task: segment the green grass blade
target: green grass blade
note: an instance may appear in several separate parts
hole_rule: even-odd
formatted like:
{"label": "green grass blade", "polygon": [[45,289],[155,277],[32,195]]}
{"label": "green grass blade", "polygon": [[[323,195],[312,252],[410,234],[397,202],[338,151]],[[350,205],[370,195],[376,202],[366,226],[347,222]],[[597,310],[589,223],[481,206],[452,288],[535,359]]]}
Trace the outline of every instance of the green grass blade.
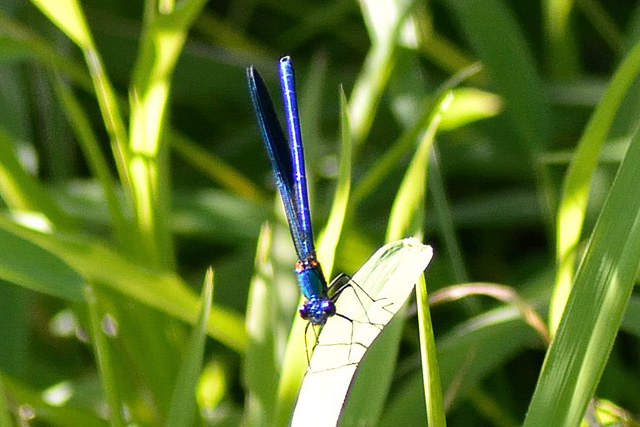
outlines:
{"label": "green grass blade", "polygon": [[171,146],[175,153],[182,157],[196,168],[208,176],[222,187],[248,200],[255,202],[264,202],[266,198],[261,189],[255,186],[248,178],[244,176],[237,170],[230,166],[177,131],[173,129],[167,132]]}
{"label": "green grass blade", "polygon": [[482,380],[520,352],[536,342],[537,336],[531,327],[523,322],[520,312],[514,307],[501,307],[471,318],[457,326],[452,330],[437,340],[439,371],[443,386],[445,407],[450,408],[461,401],[473,387],[479,385]]}
{"label": "green grass blade", "polygon": [[53,82],[57,95],[83,151],[83,153],[92,172],[101,185],[109,210],[118,241],[124,244],[127,238],[129,227],[124,215],[124,210],[114,190],[114,181],[109,170],[109,163],[102,152],[97,138],[92,128],[88,117],[72,91],[62,79],[56,75]]}
{"label": "green grass blade", "polygon": [[434,427],[439,427],[446,426],[446,421],[439,369],[437,359],[437,354],[433,328],[429,306],[427,299],[427,290],[424,276],[420,276],[416,290],[416,295],[420,338],[421,360],[422,364],[423,378],[428,425]]}
{"label": "green grass blade", "polygon": [[[74,426],[78,425],[96,427],[106,426],[109,424],[105,420],[97,415],[94,410],[67,405],[55,405],[50,403],[45,397],[41,390],[36,390],[14,378],[3,375],[2,380],[6,389],[18,405],[24,405],[25,409],[32,412],[36,422],[46,425],[63,426]],[[20,426],[24,426],[24,419],[22,416],[20,422]]]}
{"label": "green grass blade", "polygon": [[452,277],[455,282],[467,282],[469,277],[460,242],[457,235],[451,208],[446,192],[445,187],[444,180],[440,165],[440,156],[438,147],[436,144],[432,152],[432,160],[429,166],[430,170],[428,178],[428,183],[430,196],[433,201],[433,215],[438,225],[442,242],[447,249],[443,255],[447,257],[451,265]]}
{"label": "green grass blade", "polygon": [[73,225],[73,221],[55,202],[36,179],[24,169],[16,154],[14,146],[10,136],[0,127],[0,195],[6,204],[13,210],[38,212],[46,217],[56,228],[68,228]]}
{"label": "green grass blade", "polygon": [[346,290],[337,302],[337,312],[345,315],[354,321],[353,332],[344,319],[334,316],[327,322],[320,335],[301,389],[293,416],[292,424],[301,424],[312,414],[321,414],[323,424],[332,425],[337,422],[358,364],[371,344],[381,332],[377,327],[368,323],[370,319],[381,327],[388,323],[409,297],[418,279],[430,262],[433,250],[414,239],[406,239],[385,245],[374,254],[353,277],[353,281],[359,284],[362,288],[374,301],[364,296],[358,298],[355,294],[358,290],[353,292]]}
{"label": "green grass blade", "polygon": [[94,290],[91,286],[84,287],[85,298],[87,303],[90,319],[92,342],[97,359],[97,363],[107,402],[110,412],[110,424],[115,427],[126,426],[123,416],[123,412],[121,386],[118,381],[116,370],[114,366],[114,358],[108,341],[104,323],[105,319],[105,313],[100,306],[99,301]]}
{"label": "green grass blade", "polygon": [[10,412],[6,396],[5,388],[3,384],[2,378],[0,378],[0,425],[8,427],[13,427],[14,425]]}
{"label": "green grass blade", "polygon": [[[343,421],[347,423],[367,424],[375,422],[383,411],[383,406],[390,386],[403,324],[403,315],[399,315],[385,330],[383,336],[373,347],[368,357],[359,369],[359,373],[352,387],[352,397],[348,401],[343,414]],[[408,235],[420,235],[423,223],[426,188],[426,174],[430,149],[443,111],[450,102],[450,96],[443,96],[431,115],[418,148],[408,168],[393,205],[387,232],[387,240],[393,240]],[[375,394],[370,392],[373,387],[377,390]],[[435,365],[431,370],[438,370]]]}
{"label": "green grass blade", "polygon": [[377,186],[388,176],[391,171],[412,148],[422,132],[432,120],[442,100],[450,91],[455,86],[459,84],[463,81],[479,72],[481,68],[479,64],[474,64],[465,68],[442,84],[435,93],[427,96],[420,109],[423,113],[412,127],[406,131],[376,163],[373,167],[369,168],[366,174],[358,183],[353,192],[353,203],[357,204],[374,191]]}
{"label": "green grass blade", "polygon": [[640,69],[640,42],[632,50],[619,67],[602,99],[584,131],[563,182],[563,194],[558,210],[556,225],[556,251],[557,273],[555,287],[551,302],[549,323],[552,334],[557,327],[570,291],[574,275],[575,251],[579,241],[583,226],[591,178],[596,167],[600,150],[611,127],[622,100],[636,78]]}
{"label": "green grass blade", "polygon": [[592,0],[577,0],[577,6],[590,22],[593,27],[614,52],[619,53],[623,51],[625,39],[617,24],[615,19],[607,13],[607,11],[599,2]]}
{"label": "green grass blade", "polygon": [[[384,26],[386,28],[378,28],[374,20],[367,21],[373,45],[368,54],[364,65],[354,86],[349,103],[349,114],[352,120],[352,132],[355,146],[359,145],[365,140],[373,122],[381,96],[389,80],[394,64],[394,54],[404,23],[412,8],[414,0],[408,0],[401,5],[391,4],[386,5],[397,9],[391,14],[386,16],[393,16],[394,20],[390,25]],[[370,1],[361,3],[365,15],[374,15],[377,8],[383,6],[382,2],[374,2]]]}
{"label": "green grass blade", "polygon": [[208,268],[200,301],[201,307],[198,321],[186,346],[181,368],[178,374],[170,405],[167,426],[175,427],[182,426],[192,426],[196,412],[196,389],[203,362],[207,322],[211,308],[213,293],[213,268]]}
{"label": "green grass blade", "polygon": [[[424,221],[424,207],[426,200],[427,173],[429,161],[429,156],[440,121],[443,113],[451,103],[453,96],[449,93],[439,99],[426,129],[401,185],[393,205],[389,221],[386,239],[391,240],[407,234],[421,237]],[[423,354],[422,363],[423,375],[430,377],[425,382],[425,393],[429,416],[429,425],[440,425],[445,420],[435,347],[435,340],[431,326],[428,304],[423,304],[419,319],[421,339],[421,349],[425,351],[425,346],[430,347],[431,351],[428,357]],[[401,329],[399,325],[396,331],[392,331],[397,335],[396,342],[396,349],[399,343]],[[422,294],[418,292],[418,297],[423,296],[426,302],[426,285]],[[424,277],[420,281],[424,286]]]}
{"label": "green grass blade", "polygon": [[500,115],[504,108],[504,103],[501,97],[495,94],[477,89],[471,88],[456,88],[452,90],[453,96],[451,104],[443,115],[439,128],[442,131],[452,130],[464,127],[478,121],[491,118]]}
{"label": "green grass blade", "polygon": [[[198,307],[198,299],[181,279],[174,274],[141,267],[122,255],[114,251],[98,240],[66,235],[44,234],[18,226],[5,218],[0,217],[0,228],[16,235],[35,244],[59,257],[80,275],[96,285],[108,287],[129,297],[133,300],[152,307],[191,324],[195,324]],[[213,306],[207,330],[210,335],[226,345],[238,351],[243,351],[246,346],[246,336],[243,319],[236,314],[221,307]]]}
{"label": "green grass blade", "polygon": [[4,254],[0,258],[0,277],[5,280],[34,291],[40,292],[60,298],[77,301],[83,298],[82,288],[85,280],[71,267],[64,260],[30,241],[8,230],[0,228],[0,253]]}
{"label": "green grass blade", "polygon": [[189,27],[204,4],[205,0],[184,0],[179,7],[146,15],[148,19],[141,36],[140,47],[132,76],[130,104],[129,148],[131,156],[127,165],[130,175],[139,236],[142,244],[139,246],[146,262],[151,265],[175,268],[174,250],[169,221],[170,213],[168,191],[170,187],[168,145],[164,143],[162,136],[165,128],[165,117],[171,85],[171,78],[185,41]]}
{"label": "green grass blade", "polygon": [[131,189],[128,171],[126,167],[128,157],[126,128],[118,104],[117,96],[108,77],[102,60],[96,48],[78,0],[62,0],[54,2],[43,0],[32,0],[33,4],[37,7],[82,50],[92,79],[94,90],[98,99],[106,129],[110,136],[112,149],[121,180],[127,189]]}
{"label": "green grass blade", "polygon": [[579,53],[573,29],[571,25],[571,13],[573,9],[574,0],[543,0],[543,7],[545,30],[545,36],[548,48],[547,61],[547,66],[554,77],[568,79],[575,78],[579,73]]}
{"label": "green grass blade", "polygon": [[36,6],[62,31],[77,45],[82,48],[86,48],[94,44],[82,11],[79,2],[75,0],[59,0],[55,2],[49,2],[41,0],[33,0],[32,3]]}
{"label": "green grass blade", "polygon": [[[507,105],[506,113],[512,118],[516,130],[529,150],[538,152],[548,145],[550,132],[547,107],[543,96],[544,92],[541,80],[534,66],[534,58],[512,13],[503,0],[450,0],[446,2],[455,12],[465,33],[485,66],[487,72],[492,78],[493,83],[499,88],[499,94],[504,97]],[[520,77],[514,80],[514,75]]]}
{"label": "green grass blade", "polygon": [[[350,129],[346,98],[341,90],[341,115],[342,145],[338,181],[331,211],[326,228],[322,232],[318,247],[318,254],[321,261],[325,275],[330,275],[333,265],[335,253],[346,217],[350,194],[353,142]],[[280,425],[287,423],[307,365],[305,343],[303,339],[306,322],[297,315],[290,332],[286,350],[283,373],[280,380],[278,398],[277,420],[276,424]]]}
{"label": "green grass blade", "polygon": [[594,393],[612,347],[637,276],[637,270],[640,263],[640,195],[637,185],[640,180],[640,133],[636,132],[624,160],[620,167],[588,244],[585,256],[578,270],[574,284],[556,335],[547,354],[525,421],[525,426],[547,426],[578,425],[585,413],[589,400]]}
{"label": "green grass blade", "polygon": [[[382,336],[369,351],[369,356],[359,368],[357,378],[351,388],[351,394],[343,411],[342,419],[345,424],[366,424],[375,422],[382,412],[385,399],[391,383],[393,368],[395,364],[397,350],[403,323],[403,316],[399,315],[396,319],[387,326]],[[425,174],[429,148],[433,140],[434,131],[437,127],[438,115],[432,115],[433,120],[428,123],[433,126],[430,131],[426,131],[425,136],[410,166],[394,204],[390,228],[395,228],[388,232],[387,240],[393,240],[414,233],[407,228],[409,222],[420,230],[422,221],[415,218],[422,218],[421,201],[425,194],[426,178]],[[372,393],[371,388],[375,388],[376,392]],[[405,202],[409,203],[405,206],[400,207]]]}
{"label": "green grass blade", "polygon": [[347,211],[350,193],[353,143],[350,131],[350,124],[347,101],[343,90],[341,89],[340,93],[341,105],[341,120],[342,140],[338,179],[334,198],[330,215],[326,226],[319,241],[318,250],[319,259],[321,259],[324,274],[330,277],[333,269],[335,252],[339,242]]}
{"label": "green grass blade", "polygon": [[270,227],[265,225],[262,229],[257,247],[255,270],[250,289],[247,307],[246,321],[248,338],[248,344],[244,359],[244,380],[248,391],[245,406],[245,421],[247,425],[272,425],[276,404],[276,395],[273,391],[273,385],[278,383],[280,370],[277,361],[276,331],[274,327],[277,308],[275,302],[277,298],[276,291],[273,285],[273,274],[268,257],[271,250],[271,241],[272,233]]}
{"label": "green grass blade", "polygon": [[415,155],[408,169],[394,202],[391,213],[386,237],[387,241],[398,239],[408,235],[417,235],[421,234],[424,221],[424,214],[423,207],[425,202],[426,194],[427,171],[429,155],[442,114],[451,102],[452,98],[450,93],[440,99],[429,122]]}
{"label": "green grass blade", "polygon": [[507,107],[504,113],[510,120],[520,143],[527,155],[535,173],[539,202],[550,233],[554,215],[556,191],[553,187],[549,170],[544,164],[539,163],[538,156],[551,143],[550,113],[544,95],[544,87],[535,65],[534,57],[514,16],[504,0],[450,0],[445,2],[454,10],[464,32],[483,63],[500,96],[504,97]]}
{"label": "green grass blade", "polygon": [[274,426],[282,426],[289,425],[291,416],[291,410],[296,400],[296,396],[299,400],[299,393],[300,387],[307,364],[304,343],[306,322],[298,316],[295,316],[289,335],[285,352],[284,359],[283,368],[278,385]]}

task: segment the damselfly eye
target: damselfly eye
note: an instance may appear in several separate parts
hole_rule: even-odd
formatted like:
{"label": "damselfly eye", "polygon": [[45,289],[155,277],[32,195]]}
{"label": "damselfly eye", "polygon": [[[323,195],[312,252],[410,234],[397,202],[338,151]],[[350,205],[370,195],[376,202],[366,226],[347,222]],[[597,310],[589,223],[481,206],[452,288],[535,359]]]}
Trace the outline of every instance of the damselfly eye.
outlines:
{"label": "damselfly eye", "polygon": [[309,320],[310,316],[310,314],[309,309],[307,305],[302,305],[299,309],[299,314],[303,320]]}
{"label": "damselfly eye", "polygon": [[335,304],[331,301],[328,300],[324,302],[322,309],[326,316],[328,317],[332,316],[336,314],[336,309]]}

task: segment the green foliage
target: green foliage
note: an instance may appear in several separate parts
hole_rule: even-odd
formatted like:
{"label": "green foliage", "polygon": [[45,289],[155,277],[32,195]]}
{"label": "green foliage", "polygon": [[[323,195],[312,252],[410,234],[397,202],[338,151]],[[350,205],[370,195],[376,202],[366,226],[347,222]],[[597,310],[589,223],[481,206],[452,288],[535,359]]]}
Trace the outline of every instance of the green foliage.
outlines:
{"label": "green foliage", "polygon": [[[640,411],[640,298],[633,292],[640,260],[640,150],[638,92],[640,11],[620,2],[579,1],[507,2],[503,0],[272,2],[36,0],[6,2],[0,9],[0,201],[0,425],[259,425],[314,424],[339,419],[343,425],[577,425],[632,424]],[[368,350],[368,338],[338,319],[320,333],[320,342],[357,341],[345,357],[351,366],[314,377],[306,372],[314,334],[296,314],[299,295],[292,270],[294,254],[279,202],[265,183],[271,178],[245,85],[245,67],[254,63],[276,94],[276,62],[280,53],[291,55],[297,68],[301,115],[319,257],[327,275],[344,270],[377,299],[410,292],[426,258],[412,258],[405,239],[414,236],[433,247],[434,260],[418,283],[417,303],[401,307]],[[319,346],[310,366],[333,366],[349,346]],[[345,296],[338,304],[346,313],[362,306]],[[402,249],[364,263],[379,247]],[[319,377],[330,378],[329,393],[314,383]],[[374,316],[376,302],[363,301]]]}

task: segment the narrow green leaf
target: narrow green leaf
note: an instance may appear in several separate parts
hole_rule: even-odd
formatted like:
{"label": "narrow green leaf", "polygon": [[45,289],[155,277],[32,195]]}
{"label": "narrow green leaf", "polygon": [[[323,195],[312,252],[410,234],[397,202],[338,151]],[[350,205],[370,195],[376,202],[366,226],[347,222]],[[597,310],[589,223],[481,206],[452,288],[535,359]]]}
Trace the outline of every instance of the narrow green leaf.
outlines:
{"label": "narrow green leaf", "polygon": [[[110,136],[112,149],[121,180],[129,188],[130,182],[128,172],[125,167],[128,156],[126,130],[119,107],[116,94],[106,72],[103,62],[95,46],[93,39],[86,22],[81,6],[77,0],[60,0],[56,1],[32,0],[33,4],[37,7],[82,50],[92,79],[94,90],[97,96],[106,128]],[[51,55],[44,46],[39,44],[38,51]]]}
{"label": "narrow green leaf", "polygon": [[167,137],[175,153],[182,157],[221,186],[232,192],[249,200],[256,202],[263,202],[266,198],[262,191],[257,187],[246,177],[242,175],[239,171],[227,164],[221,159],[198,145],[187,137],[174,129],[168,129],[168,133]]}
{"label": "narrow green leaf", "polygon": [[0,272],[0,278],[32,290],[68,300],[81,300],[83,296],[82,291],[84,280],[74,269],[57,256],[28,240],[5,229],[0,229]]}
{"label": "narrow green leaf", "polygon": [[466,396],[468,392],[490,374],[520,352],[537,342],[538,338],[532,328],[523,322],[520,312],[515,307],[509,306],[495,309],[474,317],[458,325],[452,330],[437,340],[437,348],[438,366],[444,392],[445,407],[450,408]]}
{"label": "narrow green leaf", "polygon": [[141,241],[138,247],[143,258],[151,265],[175,268],[175,255],[169,220],[170,215],[169,198],[166,191],[170,185],[168,147],[163,138],[165,127],[165,118],[171,85],[171,78],[185,41],[190,26],[198,13],[204,5],[204,0],[185,0],[180,3],[180,7],[173,8],[171,2],[165,8],[160,4],[160,12],[147,14],[148,21],[144,27],[140,40],[140,46],[134,67],[130,92],[135,95],[130,97],[129,156],[126,166],[130,176],[134,210],[137,223],[137,234]]}
{"label": "narrow green leaf", "polygon": [[277,297],[275,288],[273,284],[273,273],[272,266],[268,257],[271,251],[271,228],[266,224],[261,231],[257,247],[254,275],[252,279],[247,306],[246,322],[248,338],[247,350],[244,359],[244,377],[247,390],[245,421],[246,425],[273,425],[277,395],[273,391],[273,385],[278,383],[280,368],[277,362],[276,328],[274,319],[277,315]]}
{"label": "narrow green leaf", "polygon": [[[333,267],[334,256],[341,234],[347,212],[350,194],[353,141],[351,132],[348,108],[344,94],[341,89],[341,115],[342,145],[338,181],[328,222],[319,240],[318,251],[325,275],[329,275]],[[301,338],[305,336],[306,321],[297,316],[291,329],[285,355],[284,369],[280,380],[278,396],[277,424],[282,424],[287,422],[303,377],[307,363],[305,343]]]}
{"label": "narrow green leaf", "polygon": [[[389,80],[394,64],[394,54],[403,25],[413,6],[415,0],[409,0],[400,5],[395,2],[385,5],[396,10],[391,13],[387,10],[386,18],[390,17],[394,20],[383,28],[378,28],[374,20],[367,20],[374,43],[368,54],[364,65],[354,86],[350,99],[349,106],[354,142],[356,146],[362,143],[366,138],[374,119],[381,96]],[[384,5],[378,1],[366,1],[361,3],[364,15],[370,15],[375,14],[375,10]]]}
{"label": "narrow green leaf", "polygon": [[207,322],[211,308],[213,293],[213,269],[209,268],[206,275],[205,282],[200,301],[201,305],[198,322],[193,331],[186,347],[181,369],[178,374],[170,405],[167,426],[191,426],[195,417],[196,401],[196,389],[203,362]]}
{"label": "narrow green leaf", "polygon": [[345,319],[337,316],[330,318],[321,333],[301,389],[293,416],[292,424],[302,423],[312,414],[321,414],[323,423],[330,425],[337,423],[351,383],[359,363],[370,346],[393,316],[403,305],[413,290],[415,284],[430,262],[433,250],[414,239],[406,239],[385,245],[374,254],[353,277],[353,282],[357,283],[371,298],[359,295],[364,294],[356,287],[344,291],[336,305],[337,312],[351,319],[353,323],[349,324]]}
{"label": "narrow green leaf", "polygon": [[535,62],[522,33],[513,15],[503,0],[447,0],[446,4],[454,10],[466,35],[485,66],[494,84],[498,87],[500,95],[504,97],[507,105],[506,113],[512,118],[516,130],[530,151],[539,152],[550,143],[548,113],[541,80],[535,67]]}
{"label": "narrow green leaf", "polygon": [[288,425],[290,421],[292,408],[299,396],[300,385],[303,380],[303,376],[306,368],[308,367],[305,355],[305,342],[306,322],[296,315],[289,333],[284,359],[283,368],[278,385],[277,395],[275,425],[280,426]]}
{"label": "narrow green leaf", "polygon": [[436,354],[437,354],[433,328],[427,297],[427,290],[424,276],[420,276],[416,292],[420,339],[420,345],[424,387],[425,395],[425,405],[427,409],[427,415],[428,425],[432,427],[441,427],[446,426],[446,421],[439,369]]}
{"label": "narrow green leaf", "polygon": [[[155,308],[165,313],[189,323],[195,324],[198,307],[198,299],[178,276],[168,272],[142,268],[96,239],[90,239],[76,236],[40,233],[18,226],[5,218],[0,217],[0,230],[5,230],[15,234],[53,253],[64,261],[82,276],[97,286],[106,286],[129,297],[138,302]],[[236,314],[221,307],[213,307],[207,330],[210,335],[235,350],[243,351],[246,345],[246,334],[242,318]]]}
{"label": "narrow green leaf", "polygon": [[93,46],[93,41],[78,0],[58,0],[54,1],[40,0],[32,0],[32,3],[36,6],[62,31],[76,44],[84,50]]}
{"label": "narrow green leaf", "polygon": [[347,208],[349,200],[351,184],[351,175],[353,142],[350,131],[350,124],[347,101],[344,92],[341,87],[340,94],[341,98],[341,120],[342,140],[338,179],[330,215],[327,224],[320,238],[318,248],[319,259],[322,260],[322,266],[325,275],[330,276],[333,269],[334,258],[347,212]]}
{"label": "narrow green leaf", "polygon": [[95,411],[68,405],[53,405],[47,401],[40,390],[33,389],[17,380],[3,374],[2,381],[7,390],[17,404],[23,405],[28,409],[32,411],[33,419],[29,421],[33,423],[39,422],[40,424],[60,426],[75,426],[79,425],[96,427],[107,426],[108,424],[105,420],[96,414]]}
{"label": "narrow green leaf", "polygon": [[[353,398],[348,400],[342,419],[347,423],[369,424],[375,422],[383,411],[384,402],[390,386],[403,324],[403,313],[385,329],[383,336],[372,349],[370,355],[361,366],[356,380],[352,387]],[[450,102],[450,96],[443,96],[439,101],[425,126],[424,132],[414,158],[408,168],[393,205],[387,232],[387,240],[393,240],[409,235],[420,236],[423,225],[427,168],[430,150],[443,111]],[[374,386],[377,392],[373,394],[368,391]],[[438,370],[435,365],[431,370]]]}
{"label": "narrow green leaf", "polygon": [[426,193],[427,171],[429,155],[442,114],[451,102],[453,95],[449,94],[440,99],[429,122],[415,155],[406,173],[393,205],[388,227],[386,239],[389,241],[401,238],[407,235],[414,235],[421,234],[424,221],[424,208]]}
{"label": "narrow green leaf", "polygon": [[125,219],[123,207],[114,190],[114,181],[109,170],[109,164],[101,149],[99,142],[91,126],[89,119],[72,91],[62,79],[56,75],[53,82],[59,101],[65,112],[91,170],[101,185],[113,223],[118,241],[123,243],[127,240],[128,223]]}
{"label": "narrow green leaf", "polygon": [[87,303],[90,319],[93,346],[97,359],[97,363],[106,398],[110,411],[110,422],[113,427],[126,426],[123,416],[122,394],[119,385],[116,370],[114,367],[114,359],[112,351],[110,347],[106,331],[108,326],[104,323],[108,321],[95,293],[94,289],[90,286],[85,286],[84,292]]}
{"label": "narrow green leaf", "polygon": [[638,43],[620,65],[596,110],[593,114],[581,138],[564,180],[562,199],[558,209],[556,224],[556,253],[557,273],[555,287],[551,302],[549,323],[553,334],[557,327],[570,291],[574,277],[575,251],[582,232],[591,178],[597,164],[600,149],[611,127],[619,107],[631,85],[636,80],[640,66],[640,43]]}
{"label": "narrow green leaf", "polygon": [[2,378],[0,378],[0,425],[8,427],[12,427],[14,424],[10,413]]}
{"label": "narrow green leaf", "polygon": [[451,104],[443,114],[441,122],[439,126],[439,130],[451,130],[463,127],[471,123],[496,116],[501,113],[504,107],[502,99],[495,94],[477,89],[469,88],[457,88],[452,90],[453,96]]}
{"label": "narrow green leaf", "polygon": [[545,35],[548,49],[547,54],[547,66],[554,78],[560,78],[566,80],[574,79],[579,75],[580,59],[577,41],[573,30],[571,14],[575,0],[546,0],[542,2],[544,15],[543,14]]}
{"label": "narrow green leaf", "polygon": [[24,169],[18,158],[11,137],[0,127],[0,195],[7,205],[13,210],[38,212],[45,216],[57,228],[68,228],[74,223],[70,218],[55,202],[36,179]]}
{"label": "narrow green leaf", "polygon": [[444,97],[450,92],[452,88],[459,84],[466,79],[474,75],[480,71],[482,67],[476,63],[462,70],[443,83],[434,93],[426,97],[420,108],[422,113],[413,126],[401,135],[399,139],[393,143],[390,149],[370,168],[365,176],[360,180],[353,192],[353,204],[358,204],[362,199],[371,194],[390,172],[415,145],[416,140],[432,120]]}
{"label": "narrow green leaf", "polygon": [[588,244],[585,256],[578,270],[577,275],[556,335],[546,355],[542,370],[525,421],[525,426],[578,425],[585,413],[589,400],[593,395],[606,363],[637,277],[637,272],[640,261],[640,195],[637,184],[640,180],[640,132],[636,131],[626,156],[620,167]]}
{"label": "narrow green leaf", "polygon": [[615,53],[620,53],[624,47],[625,37],[620,29],[619,29],[615,19],[607,13],[607,10],[602,6],[600,2],[592,0],[581,0],[576,2],[581,12],[585,15],[599,35],[609,46]]}

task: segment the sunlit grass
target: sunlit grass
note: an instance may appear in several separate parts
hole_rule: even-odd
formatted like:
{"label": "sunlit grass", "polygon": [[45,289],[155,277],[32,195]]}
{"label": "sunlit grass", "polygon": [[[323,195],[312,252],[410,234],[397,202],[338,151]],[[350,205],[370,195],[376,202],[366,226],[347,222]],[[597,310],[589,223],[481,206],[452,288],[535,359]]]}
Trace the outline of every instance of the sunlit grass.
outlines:
{"label": "sunlit grass", "polygon": [[[340,420],[343,425],[577,425],[581,422],[627,422],[639,413],[640,367],[630,355],[638,352],[640,301],[633,291],[640,257],[638,229],[640,167],[636,78],[640,54],[636,31],[640,14],[614,2],[547,1],[530,4],[498,0],[428,3],[409,0],[340,2],[328,7],[296,2],[232,2],[216,5],[199,0],[121,3],[36,0],[12,3],[0,12],[0,264],[0,392],[0,425],[202,425],[281,425]],[[373,299],[341,298],[338,308],[367,326],[362,309],[376,317],[379,299],[406,298],[418,281],[417,302],[401,303],[374,328],[375,339],[337,317],[322,331],[311,331],[296,314],[300,298],[293,273],[294,253],[273,189],[244,80],[244,67],[256,63],[272,86],[278,55],[292,54],[297,65],[302,124],[319,258],[328,277],[346,271]],[[433,247],[433,259],[425,274],[427,248],[409,236]],[[329,392],[314,384],[314,376],[330,379]]]}

